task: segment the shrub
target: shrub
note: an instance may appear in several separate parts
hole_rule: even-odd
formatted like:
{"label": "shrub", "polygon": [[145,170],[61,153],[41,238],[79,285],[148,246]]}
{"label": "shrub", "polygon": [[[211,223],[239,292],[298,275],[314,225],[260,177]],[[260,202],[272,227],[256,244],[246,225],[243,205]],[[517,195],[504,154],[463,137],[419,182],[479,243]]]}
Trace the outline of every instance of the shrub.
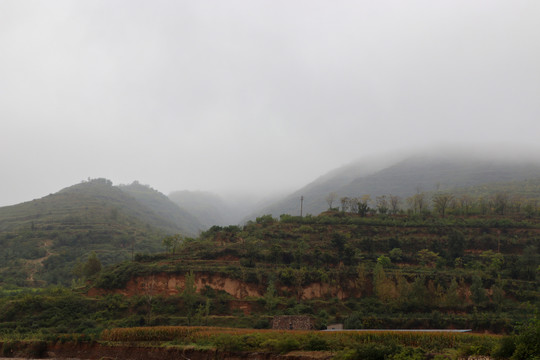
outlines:
{"label": "shrub", "polygon": [[291,351],[300,349],[300,343],[297,339],[292,336],[284,336],[279,338],[276,344],[275,350],[276,350],[280,353],[286,353]]}
{"label": "shrub", "polygon": [[512,355],[514,352],[516,348],[515,342],[515,338],[512,336],[506,336],[501,339],[494,349],[492,355],[497,359],[509,359]]}
{"label": "shrub", "polygon": [[327,340],[323,337],[317,334],[309,334],[308,337],[304,350],[313,351],[320,351],[329,350],[329,345]]}

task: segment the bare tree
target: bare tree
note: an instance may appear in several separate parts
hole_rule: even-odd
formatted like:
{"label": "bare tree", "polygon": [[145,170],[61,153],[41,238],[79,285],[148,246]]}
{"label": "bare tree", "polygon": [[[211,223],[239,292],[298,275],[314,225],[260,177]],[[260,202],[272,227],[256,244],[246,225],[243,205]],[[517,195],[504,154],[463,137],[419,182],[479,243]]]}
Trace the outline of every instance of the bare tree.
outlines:
{"label": "bare tree", "polygon": [[407,199],[407,200],[414,211],[416,213],[421,213],[424,209],[426,204],[425,193],[421,192],[423,193],[418,193],[408,198]]}
{"label": "bare tree", "polygon": [[354,213],[358,213],[359,205],[359,199],[354,197],[349,199],[349,206],[350,212]]}
{"label": "bare tree", "polygon": [[389,209],[388,199],[387,199],[386,195],[381,195],[383,196],[377,196],[376,198],[377,210],[380,214],[384,214],[383,215],[387,213]]}
{"label": "bare tree", "polygon": [[509,198],[508,194],[505,192],[498,192],[494,197],[493,201],[495,209],[495,212],[501,215],[504,215],[506,210],[508,206]]}
{"label": "bare tree", "polygon": [[478,204],[480,211],[482,215],[485,215],[490,211],[491,205],[490,201],[484,197],[480,197],[478,200]]}
{"label": "bare tree", "polygon": [[341,204],[341,208],[343,212],[347,212],[349,208],[350,200],[348,197],[342,197],[340,200]]}
{"label": "bare tree", "polygon": [[454,196],[450,194],[436,194],[433,198],[432,200],[435,208],[443,218],[445,217],[445,213],[447,208],[453,200]]}
{"label": "bare tree", "polygon": [[396,214],[398,212],[398,208],[401,201],[401,198],[398,196],[393,195],[389,195],[390,202],[390,206],[392,214]]}
{"label": "bare tree", "polygon": [[474,201],[472,197],[470,195],[466,194],[464,194],[458,199],[460,206],[461,210],[464,215],[468,215],[472,206]]}
{"label": "bare tree", "polygon": [[370,206],[371,199],[370,195],[364,195],[359,199],[358,204],[358,214],[362,216],[366,216],[370,209],[369,204]]}
{"label": "bare tree", "polygon": [[328,209],[331,210],[332,210],[332,206],[334,202],[337,198],[338,196],[336,192],[332,192],[328,194],[328,195],[325,199],[328,205]]}

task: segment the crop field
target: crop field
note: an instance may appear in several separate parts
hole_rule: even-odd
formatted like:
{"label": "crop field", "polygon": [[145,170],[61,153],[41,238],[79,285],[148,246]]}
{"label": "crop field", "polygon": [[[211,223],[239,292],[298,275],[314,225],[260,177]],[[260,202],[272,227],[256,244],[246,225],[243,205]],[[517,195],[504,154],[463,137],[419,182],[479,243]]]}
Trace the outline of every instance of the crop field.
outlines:
{"label": "crop field", "polygon": [[487,353],[496,346],[500,340],[502,336],[480,334],[437,332],[378,331],[372,332],[338,331],[327,332],[319,331],[293,330],[264,330],[210,327],[183,327],[159,326],[152,327],[118,328],[103,331],[101,335],[101,341],[127,344],[140,343],[167,343],[171,345],[194,346],[204,348],[212,348],[224,351],[265,351],[283,353],[294,351],[329,351],[337,354],[353,352],[368,348],[376,348],[381,352],[398,353],[405,351],[427,352],[441,354],[447,353],[461,348],[466,352]]}

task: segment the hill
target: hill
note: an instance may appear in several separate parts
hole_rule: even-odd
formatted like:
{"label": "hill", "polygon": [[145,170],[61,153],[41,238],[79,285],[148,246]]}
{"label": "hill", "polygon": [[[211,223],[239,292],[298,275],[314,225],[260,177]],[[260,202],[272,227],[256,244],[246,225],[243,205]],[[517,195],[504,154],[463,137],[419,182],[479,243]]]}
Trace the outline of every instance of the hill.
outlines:
{"label": "hill", "polygon": [[[199,220],[201,216],[197,213],[187,211],[174,202],[168,197],[147,185],[143,185],[135,181],[129,185],[120,185],[119,189],[130,195],[134,198],[141,204],[152,210],[162,221],[161,227],[165,228],[169,227],[174,232],[182,233],[183,235],[192,236],[198,235],[200,231],[205,230],[210,227],[214,223],[208,224],[204,223]],[[169,225],[163,223],[164,219]]]}
{"label": "hill", "polygon": [[335,193],[335,199],[332,206],[338,207],[340,197],[360,197],[368,194],[371,199],[373,208],[377,196],[390,195],[399,196],[403,200],[419,192],[433,192],[437,191],[454,192],[460,192],[460,188],[483,185],[516,182],[540,178],[540,162],[518,157],[510,159],[499,158],[485,155],[470,156],[451,154],[430,154],[413,156],[379,169],[372,163],[363,161],[354,163],[335,170],[323,176],[280,201],[260,209],[252,215],[251,219],[264,214],[271,214],[276,217],[282,214],[300,215],[300,197],[304,196],[303,209],[304,214],[318,214],[329,209],[327,198],[330,193]]}
{"label": "hill", "polygon": [[[0,277],[2,283],[14,283],[19,285],[68,284],[73,277],[73,269],[78,261],[85,261],[91,252],[97,253],[100,261],[104,264],[111,264],[130,257],[133,252],[154,252],[162,248],[161,240],[165,234],[177,233],[182,230],[170,216],[163,217],[130,194],[113,185],[109,180],[96,179],[72,186],[43,198],[17,205],[0,208]],[[160,207],[155,203],[154,208]]]}
{"label": "hill", "polygon": [[[136,298],[146,298],[153,302],[152,309],[162,309],[151,313],[138,312],[153,324],[188,324],[192,321],[201,321],[206,307],[212,316],[209,324],[265,327],[271,315],[311,315],[320,327],[333,322],[342,322],[349,328],[469,328],[499,333],[510,331],[539,307],[538,280],[540,220],[537,209],[531,218],[517,212],[503,216],[494,214],[461,216],[377,215],[364,217],[354,214],[330,211],[317,216],[296,217],[282,216],[280,220],[265,215],[243,226],[213,227],[198,238],[183,243],[175,254],[138,257],[135,261],[117,265],[102,272],[90,292],[93,297],[114,293]],[[133,316],[132,325],[140,318]]]}

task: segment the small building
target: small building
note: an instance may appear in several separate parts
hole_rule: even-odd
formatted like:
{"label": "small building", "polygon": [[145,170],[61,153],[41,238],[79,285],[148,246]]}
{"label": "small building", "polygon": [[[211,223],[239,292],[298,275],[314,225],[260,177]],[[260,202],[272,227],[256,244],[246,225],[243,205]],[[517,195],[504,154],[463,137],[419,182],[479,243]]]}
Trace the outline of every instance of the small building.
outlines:
{"label": "small building", "polygon": [[282,315],[278,316],[275,316],[272,321],[272,329],[281,330],[313,330],[315,323],[314,319],[309,316],[303,315]]}
{"label": "small building", "polygon": [[327,326],[327,330],[342,330],[344,329],[344,325],[342,324],[332,324]]}

